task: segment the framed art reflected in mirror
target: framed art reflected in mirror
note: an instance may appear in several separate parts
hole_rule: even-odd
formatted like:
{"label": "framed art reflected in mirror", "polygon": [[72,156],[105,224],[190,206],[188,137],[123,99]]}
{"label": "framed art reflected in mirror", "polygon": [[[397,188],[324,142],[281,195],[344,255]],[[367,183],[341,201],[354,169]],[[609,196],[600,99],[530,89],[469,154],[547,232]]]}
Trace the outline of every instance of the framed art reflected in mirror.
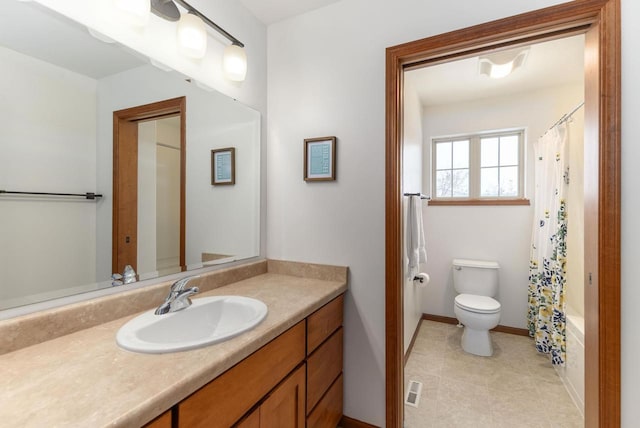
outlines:
{"label": "framed art reflected in mirror", "polygon": [[229,148],[215,149],[211,151],[211,166],[212,176],[211,185],[235,185],[235,148],[231,147]]}

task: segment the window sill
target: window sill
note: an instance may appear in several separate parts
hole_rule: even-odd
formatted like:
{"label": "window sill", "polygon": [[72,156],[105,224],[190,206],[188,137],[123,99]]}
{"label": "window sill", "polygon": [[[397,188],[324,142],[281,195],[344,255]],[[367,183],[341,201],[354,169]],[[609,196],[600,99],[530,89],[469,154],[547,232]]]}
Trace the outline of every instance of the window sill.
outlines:
{"label": "window sill", "polygon": [[430,200],[428,203],[429,206],[491,206],[501,206],[530,205],[530,200],[524,198],[522,199],[456,199],[448,200],[444,199]]}

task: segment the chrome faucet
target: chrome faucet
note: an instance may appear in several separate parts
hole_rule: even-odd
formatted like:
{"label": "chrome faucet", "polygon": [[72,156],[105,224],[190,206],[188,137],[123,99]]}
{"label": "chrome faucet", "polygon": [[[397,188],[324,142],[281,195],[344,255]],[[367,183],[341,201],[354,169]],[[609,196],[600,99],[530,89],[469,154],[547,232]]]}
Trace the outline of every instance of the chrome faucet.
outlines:
{"label": "chrome faucet", "polygon": [[114,273],[111,278],[113,281],[111,286],[120,286],[120,285],[132,283],[137,281],[137,275],[135,271],[131,265],[125,265],[124,271],[122,275],[118,273]]}
{"label": "chrome faucet", "polygon": [[199,276],[191,276],[180,279],[171,286],[170,291],[164,302],[156,309],[155,314],[157,315],[161,315],[182,310],[188,307],[192,304],[190,297],[199,292],[199,288],[197,287],[185,288],[189,281],[195,278],[199,278]]}

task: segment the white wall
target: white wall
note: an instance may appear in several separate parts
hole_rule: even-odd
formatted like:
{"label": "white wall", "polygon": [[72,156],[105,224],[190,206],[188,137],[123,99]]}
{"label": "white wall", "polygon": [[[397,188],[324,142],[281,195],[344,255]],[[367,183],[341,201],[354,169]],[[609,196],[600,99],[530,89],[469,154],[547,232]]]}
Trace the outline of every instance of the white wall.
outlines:
{"label": "white wall", "polygon": [[[108,278],[111,274],[111,226],[112,222],[111,201],[113,131],[112,126],[112,112],[118,110],[185,95],[187,99],[186,113],[187,163],[186,186],[186,261],[190,268],[199,267],[202,252],[215,252],[245,257],[258,255],[259,249],[260,197],[259,192],[260,160],[258,138],[260,134],[260,113],[216,92],[207,92],[181,79],[174,73],[165,73],[150,65],[137,68],[102,79],[98,83],[98,187],[103,189],[108,202],[98,210],[98,278]],[[236,186],[211,186],[211,166],[210,149],[236,146]]]}
{"label": "white wall", "polygon": [[[385,48],[401,43],[555,4],[562,1],[541,0],[534,3],[505,0],[488,0],[481,3],[402,0],[344,0],[318,10],[271,25],[268,30],[268,90],[269,94],[268,159],[267,255],[273,258],[346,265],[350,267],[349,288],[345,303],[345,389],[344,414],[380,426],[384,421],[384,220]],[[332,135],[338,136],[337,182],[305,183],[302,179],[303,138]]]}
{"label": "white wall", "polygon": [[[451,262],[454,258],[461,258],[497,261],[500,265],[498,299],[501,303],[501,325],[526,329],[528,273],[533,205],[527,206],[430,206],[424,210],[424,226],[427,240],[428,267],[432,281],[423,293],[423,308],[426,313],[454,317],[454,299],[456,294],[452,283]],[[570,111],[583,100],[583,84],[558,87],[513,94],[509,96],[424,108],[425,165],[425,188],[429,188],[431,159],[430,150],[432,138],[448,135],[511,128],[525,128],[526,166],[526,196],[533,203],[533,189],[534,181],[533,154],[534,142],[554,123],[564,114]]]}
{"label": "white wall", "polygon": [[153,277],[157,274],[156,259],[156,223],[157,219],[156,208],[156,183],[157,179],[156,168],[156,156],[157,124],[155,120],[138,123],[138,158],[137,169],[138,173],[137,209],[137,263],[130,263],[142,279],[149,277]]}
{"label": "white wall", "polygon": [[158,269],[165,268],[173,272],[180,271],[180,175],[181,168],[180,163],[180,123],[179,116],[156,121],[158,129],[156,151],[157,168],[156,191],[156,256],[157,260],[156,265]]}
{"label": "white wall", "polygon": [[[412,82],[407,80],[404,88],[403,161],[403,192],[410,193],[423,193],[423,169],[422,160],[423,154],[422,107]],[[406,353],[422,316],[422,299],[423,289],[422,284],[413,281],[413,276],[404,265],[404,352]],[[403,215],[406,220],[409,198],[403,198]],[[406,251],[406,240],[403,240],[402,252]],[[420,200],[423,210],[426,208],[426,201]],[[405,221],[403,238],[406,237],[406,230],[407,222]],[[424,271],[426,265],[421,265],[419,272]],[[403,254],[403,261],[407,255]]]}
{"label": "white wall", "polygon": [[[4,48],[0,47],[0,92],[2,99],[0,106],[0,188],[9,191],[79,193],[96,192],[95,164],[96,138],[96,123],[94,114],[96,102],[96,81],[86,77]],[[95,282],[95,237],[96,205],[101,202],[78,199],[15,197],[4,195],[0,197],[0,261],[1,282],[6,285],[0,288],[0,307],[29,303],[22,296],[43,293],[42,297],[57,297],[51,291]]]}
{"label": "white wall", "polygon": [[621,233],[622,247],[621,271],[622,275],[621,320],[622,373],[621,380],[622,397],[621,401],[622,411],[622,427],[627,428],[635,427],[640,419],[640,408],[637,404],[640,393],[640,336],[637,331],[637,327],[640,323],[640,288],[638,284],[640,269],[638,244],[640,240],[640,194],[638,190],[640,183],[637,162],[640,157],[640,129],[637,125],[637,119],[640,115],[640,83],[637,78],[640,74],[640,58],[637,54],[640,44],[640,35],[637,29],[640,12],[640,2],[633,0],[622,0],[622,143],[622,229]]}

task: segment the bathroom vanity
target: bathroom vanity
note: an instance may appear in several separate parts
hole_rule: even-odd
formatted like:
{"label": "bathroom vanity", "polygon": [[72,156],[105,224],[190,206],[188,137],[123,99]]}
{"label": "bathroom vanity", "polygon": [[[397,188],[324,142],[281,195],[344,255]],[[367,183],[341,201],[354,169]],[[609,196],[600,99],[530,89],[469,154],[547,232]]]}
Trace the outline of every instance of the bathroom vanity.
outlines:
{"label": "bathroom vanity", "polygon": [[146,427],[224,427],[235,426],[244,428],[265,427],[336,427],[342,415],[342,323],[343,297],[339,296],[282,334],[150,423]]}
{"label": "bathroom vanity", "polygon": [[[346,290],[347,268],[263,260],[246,266],[254,273],[250,277],[235,281],[230,278],[244,275],[242,266],[214,272],[201,280],[202,296],[241,295],[258,299],[267,304],[269,311],[264,321],[252,330],[224,342],[190,351],[164,354],[143,354],[126,351],[116,345],[115,334],[134,314],[0,355],[0,377],[4,380],[0,393],[0,418],[6,426],[70,426],[229,427],[289,426],[296,427],[336,427],[342,415],[342,328],[343,294]],[[44,318],[38,323],[25,319],[23,334],[28,334],[30,328],[48,324]],[[0,325],[0,333],[11,333],[3,321]],[[168,283],[152,287],[168,290]],[[128,296],[128,299],[145,300],[142,296]],[[147,306],[154,307],[159,301],[147,301]],[[49,314],[49,320],[56,320],[56,314]]]}

